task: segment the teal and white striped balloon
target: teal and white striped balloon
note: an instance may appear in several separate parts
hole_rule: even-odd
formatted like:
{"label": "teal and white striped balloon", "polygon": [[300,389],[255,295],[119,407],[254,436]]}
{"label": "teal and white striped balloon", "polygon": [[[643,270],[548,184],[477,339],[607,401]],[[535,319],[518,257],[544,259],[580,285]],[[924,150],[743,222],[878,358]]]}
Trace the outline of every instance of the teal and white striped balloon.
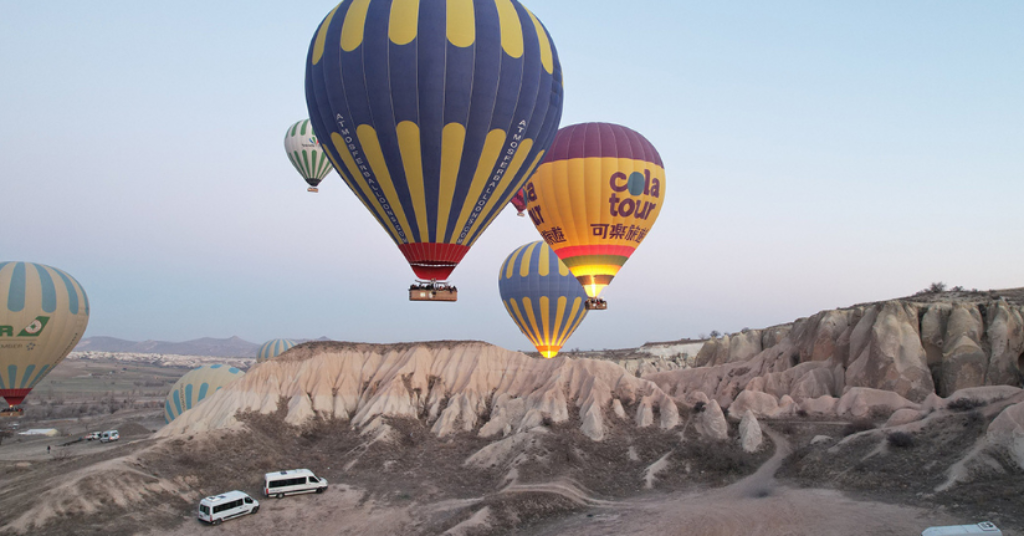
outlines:
{"label": "teal and white striped balloon", "polygon": [[82,338],[89,320],[89,301],[81,285],[66,272],[49,266],[27,262],[0,261],[0,395],[11,406],[19,406],[29,393],[57,364],[61,362]]}
{"label": "teal and white striped balloon", "polygon": [[275,357],[293,347],[297,344],[295,341],[288,339],[274,339],[264,343],[260,348],[257,355],[257,363],[263,362]]}
{"label": "teal and white striped balloon", "polygon": [[169,423],[182,413],[190,409],[213,393],[244,375],[242,371],[236,368],[220,364],[205,365],[190,371],[181,377],[172,387],[165,401],[165,421]]}
{"label": "teal and white striped balloon", "polygon": [[286,152],[293,165],[309,185],[308,192],[318,192],[317,186],[322,180],[333,168],[313,131],[310,121],[306,119],[298,122],[288,128],[284,141]]}

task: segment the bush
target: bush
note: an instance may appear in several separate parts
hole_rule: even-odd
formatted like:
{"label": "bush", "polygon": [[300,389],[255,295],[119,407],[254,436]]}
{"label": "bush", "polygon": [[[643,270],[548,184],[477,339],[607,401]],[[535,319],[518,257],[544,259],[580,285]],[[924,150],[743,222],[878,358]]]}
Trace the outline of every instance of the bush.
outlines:
{"label": "bush", "polygon": [[967,411],[986,405],[986,402],[982,400],[970,398],[960,398],[947,404],[947,409],[957,411]]}
{"label": "bush", "polygon": [[701,401],[699,401],[695,403],[693,410],[694,413],[700,413],[704,411],[706,406],[705,402]]}
{"label": "bush", "polygon": [[906,432],[895,432],[888,434],[887,441],[890,446],[898,448],[908,448],[914,446],[915,442],[913,436]]}
{"label": "bush", "polygon": [[847,424],[843,431],[843,437],[848,436],[865,431],[875,429],[876,427],[874,423],[869,420],[864,419],[860,419]]}

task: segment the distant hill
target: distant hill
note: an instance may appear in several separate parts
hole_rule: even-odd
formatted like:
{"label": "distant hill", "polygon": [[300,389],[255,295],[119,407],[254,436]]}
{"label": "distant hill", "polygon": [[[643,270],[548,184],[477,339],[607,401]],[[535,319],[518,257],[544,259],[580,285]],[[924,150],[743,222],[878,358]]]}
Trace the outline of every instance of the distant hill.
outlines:
{"label": "distant hill", "polygon": [[97,336],[84,339],[76,346],[75,351],[83,351],[127,353],[169,354],[199,356],[232,357],[255,357],[260,345],[235,337],[220,339],[207,337],[183,342],[167,342],[150,340],[137,342],[110,337]]}
{"label": "distant hill", "polygon": [[[222,339],[208,337],[182,342],[167,342],[150,340],[139,342],[125,340],[112,337],[96,336],[81,340],[74,350],[81,352],[141,353],[152,354],[170,354],[188,356],[241,357],[255,357],[261,344],[247,341],[236,336]],[[299,343],[306,342],[313,339],[292,339]],[[320,337],[315,341],[331,341],[326,337]]]}

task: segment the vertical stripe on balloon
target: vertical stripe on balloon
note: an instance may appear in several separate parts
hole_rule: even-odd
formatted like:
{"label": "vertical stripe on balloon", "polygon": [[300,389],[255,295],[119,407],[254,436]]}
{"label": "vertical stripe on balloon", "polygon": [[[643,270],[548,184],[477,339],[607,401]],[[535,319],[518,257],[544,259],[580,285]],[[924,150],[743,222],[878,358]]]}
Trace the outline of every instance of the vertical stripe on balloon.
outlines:
{"label": "vertical stripe on balloon", "polygon": [[7,306],[8,310],[12,312],[19,312],[23,310],[25,306],[26,290],[26,274],[25,263],[19,262],[14,265],[14,268],[9,285],[8,293]]}

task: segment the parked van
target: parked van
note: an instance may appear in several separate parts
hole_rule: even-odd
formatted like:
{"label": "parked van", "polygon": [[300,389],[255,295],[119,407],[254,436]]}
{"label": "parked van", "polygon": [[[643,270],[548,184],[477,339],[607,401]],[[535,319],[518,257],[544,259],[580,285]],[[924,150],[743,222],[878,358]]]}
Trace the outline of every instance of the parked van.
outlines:
{"label": "parked van", "polygon": [[119,433],[116,429],[103,432],[100,436],[100,441],[103,443],[119,440]]}
{"label": "parked van", "polygon": [[264,493],[267,497],[273,496],[280,499],[286,495],[304,493],[321,493],[327,489],[328,483],[326,479],[317,477],[308,469],[297,469],[295,470],[287,470],[265,474]]}
{"label": "parked van", "polygon": [[215,525],[219,524],[223,520],[235,518],[243,515],[255,513],[259,510],[259,502],[242,491],[235,490],[220,495],[207,497],[201,500],[198,511],[198,520]]}
{"label": "parked van", "polygon": [[985,536],[1002,536],[1003,532],[990,522],[986,521],[973,525],[931,527],[922,531],[922,536],[957,536],[964,535],[981,534]]}

